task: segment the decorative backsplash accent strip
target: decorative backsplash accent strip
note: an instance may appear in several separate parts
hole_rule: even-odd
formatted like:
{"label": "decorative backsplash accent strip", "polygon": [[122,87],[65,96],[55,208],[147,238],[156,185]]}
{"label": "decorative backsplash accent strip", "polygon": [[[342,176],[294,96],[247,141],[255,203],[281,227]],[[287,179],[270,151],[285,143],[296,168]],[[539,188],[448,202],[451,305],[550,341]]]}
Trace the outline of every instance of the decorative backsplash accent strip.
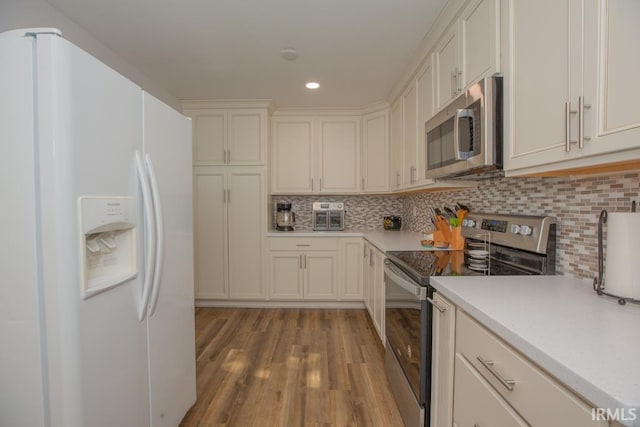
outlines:
{"label": "decorative backsplash accent strip", "polygon": [[296,212],[296,229],[312,229],[311,212],[313,201],[344,202],[346,207],[345,226],[350,229],[367,230],[382,227],[382,217],[386,215],[402,215],[402,228],[414,231],[429,231],[433,228],[428,220],[427,207],[453,206],[458,201],[478,212],[555,216],[558,220],[557,274],[589,279],[593,278],[597,271],[597,217],[603,208],[611,212],[630,212],[632,199],[640,202],[640,171],[609,176],[594,176],[543,178],[494,178],[479,182],[478,187],[464,190],[400,195],[314,196],[273,196],[273,225],[275,221],[276,202],[291,202]]}

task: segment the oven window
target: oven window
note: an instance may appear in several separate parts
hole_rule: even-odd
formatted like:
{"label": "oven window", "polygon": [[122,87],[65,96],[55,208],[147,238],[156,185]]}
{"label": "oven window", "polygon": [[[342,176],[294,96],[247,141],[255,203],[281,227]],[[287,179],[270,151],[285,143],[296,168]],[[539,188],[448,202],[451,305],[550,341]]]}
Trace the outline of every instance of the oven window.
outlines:
{"label": "oven window", "polygon": [[327,211],[322,211],[318,212],[314,212],[314,228],[327,228],[329,223],[329,212]]}
{"label": "oven window", "polygon": [[329,228],[332,229],[342,229],[343,227],[343,216],[342,212],[338,211],[332,211],[330,212],[329,221]]}
{"label": "oven window", "polygon": [[453,135],[454,125],[454,118],[450,119],[428,132],[426,136],[427,170],[433,170],[456,162],[455,153],[455,147]]}
{"label": "oven window", "polygon": [[390,280],[386,280],[385,313],[385,330],[388,343],[395,355],[418,401],[423,397],[420,392],[421,374],[420,370],[422,358],[421,354],[423,327],[422,311],[424,302],[419,300],[412,294]]}

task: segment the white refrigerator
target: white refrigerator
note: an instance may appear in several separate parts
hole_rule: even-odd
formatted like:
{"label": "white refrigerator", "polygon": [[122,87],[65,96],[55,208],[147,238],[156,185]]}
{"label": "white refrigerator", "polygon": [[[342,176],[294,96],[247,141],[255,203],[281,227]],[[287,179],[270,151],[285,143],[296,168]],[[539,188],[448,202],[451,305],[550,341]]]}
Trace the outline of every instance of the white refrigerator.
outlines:
{"label": "white refrigerator", "polygon": [[84,426],[176,426],[195,401],[195,351],[194,334],[191,122],[64,38],[54,29],[17,30],[0,35],[0,237],[0,426]]}

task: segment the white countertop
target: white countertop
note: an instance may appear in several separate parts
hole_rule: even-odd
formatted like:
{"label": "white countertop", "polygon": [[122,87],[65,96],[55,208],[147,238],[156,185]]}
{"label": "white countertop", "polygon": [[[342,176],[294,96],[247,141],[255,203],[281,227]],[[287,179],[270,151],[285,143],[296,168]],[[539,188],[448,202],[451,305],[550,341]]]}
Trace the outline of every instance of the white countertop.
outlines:
{"label": "white countertop", "polygon": [[432,277],[431,283],[437,291],[579,394],[599,408],[623,409],[628,416],[630,408],[635,408],[636,420],[618,420],[625,426],[640,426],[640,304],[619,305],[615,299],[596,295],[589,282],[560,276],[528,276],[524,277],[492,276],[488,277]]}
{"label": "white countertop", "polygon": [[428,250],[419,243],[423,237],[422,233],[403,230],[386,230],[382,229],[372,230],[350,230],[346,229],[342,231],[314,231],[306,229],[305,230],[283,231],[278,231],[274,230],[267,233],[267,237],[363,237],[383,252],[394,251]]}
{"label": "white countertop", "polygon": [[365,230],[354,230],[346,229],[342,231],[314,231],[310,229],[295,229],[292,231],[287,231],[271,230],[267,233],[267,237],[363,237]]}

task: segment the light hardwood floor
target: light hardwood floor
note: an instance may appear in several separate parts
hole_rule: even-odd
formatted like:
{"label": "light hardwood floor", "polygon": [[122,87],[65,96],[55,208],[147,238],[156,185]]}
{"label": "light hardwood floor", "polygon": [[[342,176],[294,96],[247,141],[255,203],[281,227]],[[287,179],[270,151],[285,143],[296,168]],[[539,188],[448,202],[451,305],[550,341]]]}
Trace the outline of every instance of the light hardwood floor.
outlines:
{"label": "light hardwood floor", "polygon": [[181,426],[380,426],[403,426],[399,413],[385,376],[383,349],[368,318],[367,310],[271,309],[241,309],[197,308],[196,312],[197,402],[186,415]]}

